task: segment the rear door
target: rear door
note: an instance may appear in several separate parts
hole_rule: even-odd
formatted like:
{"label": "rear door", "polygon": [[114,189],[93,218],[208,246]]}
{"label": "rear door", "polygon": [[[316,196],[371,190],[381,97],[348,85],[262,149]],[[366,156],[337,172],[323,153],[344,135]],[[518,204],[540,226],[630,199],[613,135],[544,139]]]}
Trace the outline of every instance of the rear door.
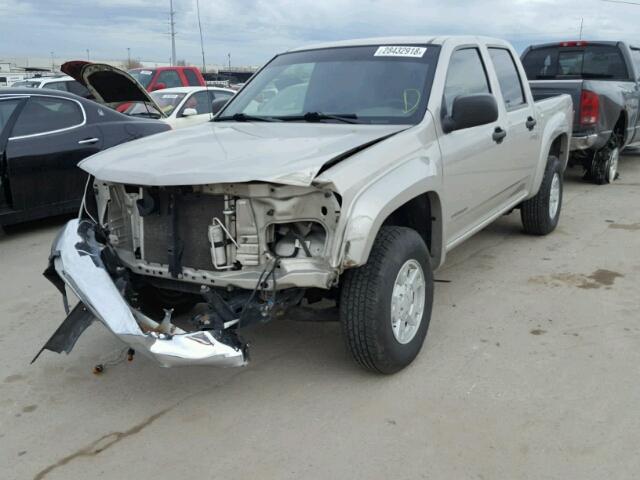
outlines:
{"label": "rear door", "polygon": [[101,149],[100,131],[95,125],[87,123],[87,113],[80,102],[67,98],[42,95],[35,95],[30,97],[15,124],[7,145],[7,176],[11,186],[12,208],[16,210],[27,210],[40,207],[74,202],[81,198],[86,176],[77,166],[78,162]]}
{"label": "rear door", "polygon": [[[443,160],[445,204],[449,206],[447,214],[448,218],[446,236],[448,247],[457,244],[471,229],[484,220],[495,206],[497,193],[502,187],[502,158],[505,145],[496,143],[493,138],[494,133],[504,119],[500,117],[497,122],[438,135]],[[442,107],[446,115],[450,112],[455,98],[461,95],[484,93],[493,93],[484,60],[478,47],[462,47],[452,52],[447,72],[442,101]]]}
{"label": "rear door", "polygon": [[498,82],[497,90],[499,90],[498,99],[505,118],[504,129],[508,132],[503,145],[509,153],[504,164],[505,183],[504,188],[509,189],[509,194],[515,196],[522,193],[528,184],[528,180],[533,174],[537,165],[539,142],[539,128],[532,103],[532,99],[528,99],[525,93],[524,79],[510,50],[506,48],[489,46],[488,51]]}

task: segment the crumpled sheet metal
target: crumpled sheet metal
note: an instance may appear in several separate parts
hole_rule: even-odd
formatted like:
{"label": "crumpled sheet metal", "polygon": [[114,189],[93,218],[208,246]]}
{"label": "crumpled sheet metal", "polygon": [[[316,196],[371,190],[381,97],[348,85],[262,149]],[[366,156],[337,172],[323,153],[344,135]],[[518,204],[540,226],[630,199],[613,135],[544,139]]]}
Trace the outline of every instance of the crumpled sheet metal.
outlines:
{"label": "crumpled sheet metal", "polygon": [[217,340],[211,332],[205,331],[168,335],[155,332],[144,333],[135,318],[131,308],[123,298],[107,271],[103,268],[99,246],[86,234],[82,236],[79,232],[80,221],[76,219],[68,222],[54,244],[52,250],[55,268],[58,274],[79,298],[106,327],[125,343],[139,352],[158,361],[164,367],[184,365],[240,366],[247,364],[244,352],[240,349]]}

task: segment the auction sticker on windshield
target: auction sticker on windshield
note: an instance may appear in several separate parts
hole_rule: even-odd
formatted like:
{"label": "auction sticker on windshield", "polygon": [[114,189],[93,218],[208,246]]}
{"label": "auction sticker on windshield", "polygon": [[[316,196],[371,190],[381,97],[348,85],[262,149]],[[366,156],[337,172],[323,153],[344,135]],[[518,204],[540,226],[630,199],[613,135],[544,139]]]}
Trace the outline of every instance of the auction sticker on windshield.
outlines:
{"label": "auction sticker on windshield", "polygon": [[426,47],[404,46],[380,46],[375,53],[374,56],[382,56],[403,57],[407,57],[422,58],[427,49]]}

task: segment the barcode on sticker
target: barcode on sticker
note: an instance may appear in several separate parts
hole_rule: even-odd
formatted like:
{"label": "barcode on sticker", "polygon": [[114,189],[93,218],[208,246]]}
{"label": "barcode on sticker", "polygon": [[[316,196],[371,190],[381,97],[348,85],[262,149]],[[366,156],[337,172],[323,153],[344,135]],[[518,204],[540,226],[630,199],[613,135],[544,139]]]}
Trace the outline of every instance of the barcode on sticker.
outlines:
{"label": "barcode on sticker", "polygon": [[404,46],[380,46],[375,53],[374,56],[382,56],[403,57],[407,57],[422,58],[427,49],[426,47]]}

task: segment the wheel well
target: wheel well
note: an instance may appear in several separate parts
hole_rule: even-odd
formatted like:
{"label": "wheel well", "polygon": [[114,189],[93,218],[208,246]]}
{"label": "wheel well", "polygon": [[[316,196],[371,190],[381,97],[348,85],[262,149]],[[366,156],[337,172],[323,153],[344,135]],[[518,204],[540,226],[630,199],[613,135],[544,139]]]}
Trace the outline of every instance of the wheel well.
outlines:
{"label": "wheel well", "polygon": [[441,256],[442,234],[442,221],[440,201],[438,195],[434,192],[426,192],[408,201],[390,214],[383,223],[383,225],[408,227],[418,232],[423,239],[430,253],[432,260],[432,265],[436,268],[439,264]]}
{"label": "wheel well", "polygon": [[551,146],[549,151],[549,155],[553,155],[562,161],[564,155],[567,151],[567,146],[568,142],[567,140],[567,136],[563,134],[558,136],[553,142]]}
{"label": "wheel well", "polygon": [[625,140],[626,142],[626,136],[627,132],[626,128],[627,124],[626,113],[622,111],[613,129],[614,132],[620,134],[624,142]]}

